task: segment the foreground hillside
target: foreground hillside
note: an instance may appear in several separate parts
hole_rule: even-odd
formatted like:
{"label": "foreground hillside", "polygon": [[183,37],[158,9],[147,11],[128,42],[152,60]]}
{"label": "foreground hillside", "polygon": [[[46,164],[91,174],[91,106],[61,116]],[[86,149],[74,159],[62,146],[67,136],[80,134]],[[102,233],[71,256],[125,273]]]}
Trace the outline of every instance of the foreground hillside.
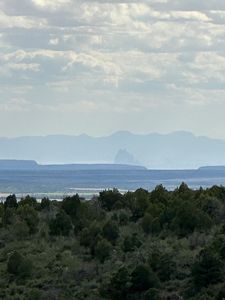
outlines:
{"label": "foreground hillside", "polygon": [[19,202],[13,194],[0,207],[1,222],[0,235],[0,299],[61,299],[84,299],[99,300],[103,299],[156,300],[200,299],[205,300],[214,299],[224,299],[225,293],[225,188],[215,186],[206,190],[201,189],[194,191],[184,184],[171,193],[159,185],[151,192],[142,189],[122,195],[116,190],[102,191],[97,199],[87,202],[77,196],[63,198],[63,202],[49,201],[46,197],[39,203],[33,198],[28,196]]}

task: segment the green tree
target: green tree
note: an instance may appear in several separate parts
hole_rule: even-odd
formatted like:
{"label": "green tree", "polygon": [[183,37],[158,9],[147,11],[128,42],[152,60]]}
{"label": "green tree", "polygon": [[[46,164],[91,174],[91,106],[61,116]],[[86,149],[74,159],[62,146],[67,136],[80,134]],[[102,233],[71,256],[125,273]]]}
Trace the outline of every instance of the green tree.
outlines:
{"label": "green tree", "polygon": [[126,267],[121,267],[116,273],[115,272],[111,278],[108,290],[111,299],[119,300],[117,299],[127,299],[128,295],[129,295],[130,285],[130,276],[128,271]]}
{"label": "green tree", "polygon": [[100,239],[95,247],[95,257],[102,263],[104,263],[105,260],[109,258],[112,250],[112,246],[111,245],[107,240],[103,239]]}
{"label": "green tree", "polygon": [[37,209],[38,205],[37,199],[36,198],[29,195],[28,194],[25,198],[21,198],[20,203],[19,201],[19,206],[29,206],[35,208],[33,209]]}
{"label": "green tree", "polygon": [[78,217],[80,210],[81,206],[81,202],[80,198],[78,194],[75,195],[70,197],[70,196],[64,198],[62,202],[62,209],[73,219]]}
{"label": "green tree", "polygon": [[97,242],[98,238],[101,234],[101,229],[97,222],[92,222],[89,227],[83,229],[80,235],[80,244],[83,246],[87,247],[91,247],[95,246],[96,242]]}
{"label": "green tree", "polygon": [[138,265],[133,271],[131,274],[131,278],[132,288],[131,286],[132,291],[137,292],[141,292],[149,290],[151,288],[155,288],[159,286],[159,281],[157,277],[154,273],[151,268],[144,265]]}
{"label": "green tree", "polygon": [[186,183],[182,182],[180,186],[178,188],[174,193],[176,195],[178,195],[178,199],[179,198],[183,201],[191,201],[193,199],[194,195],[194,191],[191,190]]}
{"label": "green tree", "polygon": [[224,267],[222,260],[218,257],[219,256],[211,251],[211,250],[206,249],[202,251],[194,264],[192,268],[192,275],[194,283],[197,288],[207,287],[211,284],[215,284],[222,281],[224,277],[223,274],[223,265]]}
{"label": "green tree", "polygon": [[223,284],[221,288],[220,288],[218,293],[215,299],[216,300],[224,300],[225,298],[225,285]]}
{"label": "green tree", "polygon": [[105,238],[109,241],[113,243],[118,239],[119,235],[119,229],[118,225],[114,222],[110,220],[111,221],[109,221],[104,225],[103,230],[103,234],[104,238]]}
{"label": "green tree", "polygon": [[16,236],[16,238],[21,240],[27,238],[29,234],[30,231],[28,226],[26,222],[22,221],[17,221],[13,227],[15,236]]}
{"label": "green tree", "polygon": [[151,267],[157,274],[160,280],[164,282],[170,280],[172,275],[173,277],[176,272],[176,265],[173,258],[172,254],[166,253],[161,253],[158,249],[154,249],[150,255],[149,258],[149,262]]}
{"label": "green tree", "polygon": [[41,298],[41,291],[38,289],[34,289],[36,288],[32,289],[28,292],[27,299],[28,300],[40,300]]}
{"label": "green tree", "polygon": [[162,186],[164,185],[157,185],[154,190],[150,193],[150,199],[152,203],[156,203],[157,205],[161,204],[165,204],[167,203],[169,198],[169,194],[165,187]]}
{"label": "green tree", "polygon": [[122,226],[124,226],[128,224],[129,220],[129,216],[127,212],[126,211],[122,211],[119,215],[119,224]]}
{"label": "green tree", "polygon": [[33,267],[32,264],[32,263],[29,259],[25,258],[19,253],[16,251],[14,251],[9,257],[7,265],[7,269],[9,273],[19,277],[23,278],[31,276]]}
{"label": "green tree", "polygon": [[41,209],[49,210],[50,208],[51,200],[50,202],[49,198],[45,197],[41,200]]}
{"label": "green tree", "polygon": [[176,216],[173,221],[172,228],[174,230],[180,235],[183,236],[187,235],[191,233],[195,230],[203,230],[210,229],[212,225],[213,224],[211,219],[207,214],[200,210],[195,207],[193,203],[187,202],[185,202],[181,205],[178,206],[176,210]]}
{"label": "green tree", "polygon": [[56,216],[54,219],[50,220],[49,225],[49,231],[50,235],[59,235],[68,236],[72,228],[72,225],[70,217],[63,211],[60,211]]}
{"label": "green tree", "polygon": [[9,195],[6,199],[4,203],[4,206],[5,210],[7,208],[17,208],[18,206],[17,199],[14,193],[13,195]]}
{"label": "green tree", "polygon": [[133,193],[131,194],[129,202],[130,203],[129,207],[132,213],[132,217],[131,219],[135,222],[139,219],[143,217],[147,209],[150,202],[150,197],[148,191],[147,191],[143,189],[138,189]]}
{"label": "green tree", "polygon": [[25,204],[21,206],[20,206],[17,211],[18,215],[23,222],[24,220],[29,228],[29,232],[32,234],[37,232],[39,221],[38,213],[35,209],[33,205]]}
{"label": "green tree", "polygon": [[6,207],[3,212],[2,220],[2,224],[5,226],[7,226],[13,224],[13,223],[15,220],[16,215],[16,211],[15,208],[12,208]]}
{"label": "green tree", "polygon": [[[160,293],[158,289],[154,288],[150,288],[147,292],[145,292],[144,296],[144,300],[162,300],[161,296],[160,298]],[[173,299],[179,299],[177,298],[173,297],[175,298]]]}
{"label": "green tree", "polygon": [[134,233],[131,235],[125,236],[122,246],[123,251],[126,252],[131,252],[136,250],[134,249],[137,249],[141,247],[142,243],[139,239],[136,233]]}
{"label": "green tree", "polygon": [[141,225],[143,230],[146,234],[149,234],[151,232],[153,219],[151,215],[148,213],[146,213],[142,219],[141,221]]}
{"label": "green tree", "polygon": [[117,206],[119,201],[121,203],[123,198],[122,194],[116,189],[112,189],[114,190],[107,190],[100,192],[98,199],[99,202],[101,207],[106,210],[109,211],[110,211],[116,207]]}

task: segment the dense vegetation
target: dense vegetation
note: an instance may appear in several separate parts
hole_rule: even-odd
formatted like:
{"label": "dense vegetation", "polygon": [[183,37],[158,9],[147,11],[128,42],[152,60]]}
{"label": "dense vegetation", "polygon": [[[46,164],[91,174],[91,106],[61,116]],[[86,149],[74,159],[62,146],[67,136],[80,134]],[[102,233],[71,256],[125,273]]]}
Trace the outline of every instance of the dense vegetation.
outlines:
{"label": "dense vegetation", "polygon": [[189,299],[208,300],[212,299],[221,300],[225,298],[225,188],[214,186],[208,189],[191,190],[184,183],[174,191],[167,191],[162,185],[158,186],[151,192],[142,189],[122,195],[117,189],[104,191],[91,201],[85,201],[77,195],[64,198],[62,202],[50,201],[46,197],[39,203],[35,198],[28,196],[18,202],[15,195],[10,195],[0,206],[0,299],[33,299],[84,299],[99,300],[103,299],[154,300],[166,299],[170,300]]}

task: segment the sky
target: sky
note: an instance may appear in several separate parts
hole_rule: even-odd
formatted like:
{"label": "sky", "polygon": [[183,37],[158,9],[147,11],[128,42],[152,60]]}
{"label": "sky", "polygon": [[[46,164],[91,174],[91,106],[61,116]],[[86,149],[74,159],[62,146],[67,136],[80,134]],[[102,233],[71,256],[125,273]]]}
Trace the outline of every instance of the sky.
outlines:
{"label": "sky", "polygon": [[34,0],[0,0],[0,136],[14,136],[60,134],[78,135],[84,133],[96,136],[106,135],[119,130],[127,130],[137,133],[145,133],[156,132],[163,133],[181,130],[190,131],[197,135],[204,135],[217,138],[225,138],[225,1],[215,0],[200,1],[192,0],[172,0],[120,1]]}

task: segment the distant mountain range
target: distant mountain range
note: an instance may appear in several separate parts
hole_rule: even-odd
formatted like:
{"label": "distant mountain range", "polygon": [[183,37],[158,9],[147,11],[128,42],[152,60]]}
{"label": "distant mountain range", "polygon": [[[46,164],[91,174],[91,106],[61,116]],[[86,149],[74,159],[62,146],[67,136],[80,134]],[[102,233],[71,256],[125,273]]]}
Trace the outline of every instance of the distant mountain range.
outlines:
{"label": "distant mountain range", "polygon": [[141,165],[151,169],[192,169],[204,166],[210,166],[225,165],[225,140],[221,140],[204,137],[199,137],[187,132],[176,132],[169,134],[162,134],[154,133],[143,135],[135,134],[125,131],[121,131],[105,137],[92,137],[87,135],[71,136],[59,135],[42,137],[41,136],[10,138],[0,138],[0,159],[34,160],[42,164],[110,164],[116,163],[119,164]]}

